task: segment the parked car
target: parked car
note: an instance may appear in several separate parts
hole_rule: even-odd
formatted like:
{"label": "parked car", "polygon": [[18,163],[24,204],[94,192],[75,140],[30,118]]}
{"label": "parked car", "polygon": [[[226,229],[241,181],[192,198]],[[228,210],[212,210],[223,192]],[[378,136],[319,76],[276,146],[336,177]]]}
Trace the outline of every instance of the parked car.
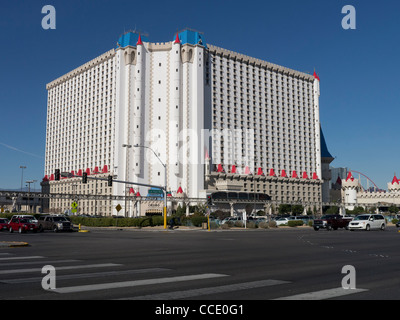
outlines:
{"label": "parked car", "polygon": [[36,224],[37,227],[38,225],[38,220],[32,215],[13,215],[11,219],[12,220],[14,218],[23,218],[31,220],[32,223]]}
{"label": "parked car", "polygon": [[73,225],[69,219],[63,215],[50,215],[46,216],[43,216],[39,217],[39,224],[38,229],[39,227],[40,232],[43,232],[45,230],[51,230],[55,232],[62,231],[73,231]]}
{"label": "parked car", "polygon": [[339,228],[343,228],[348,229],[349,223],[351,220],[340,215],[336,214],[328,215],[330,214],[322,216],[320,219],[314,219],[313,222],[313,229],[317,231],[322,228],[323,229],[331,230],[332,229],[336,230]]}
{"label": "parked car", "polygon": [[37,224],[35,223],[31,220],[27,218],[21,218],[13,217],[9,223],[8,228],[11,234],[13,231],[17,231],[20,233],[24,233],[28,231],[30,231],[37,232],[38,230]]}
{"label": "parked car", "polygon": [[231,222],[235,223],[237,221],[242,221],[242,217],[228,217],[224,219],[221,223],[221,225],[227,223],[231,221]]}
{"label": "parked car", "polygon": [[8,226],[9,220],[5,218],[0,218],[0,231],[7,230],[8,228]]}
{"label": "parked car", "polygon": [[379,214],[362,214],[357,216],[350,222],[349,227],[350,231],[357,230],[364,230],[368,231],[372,229],[376,229],[385,230],[386,226],[386,221],[383,215]]}
{"label": "parked car", "polygon": [[276,220],[276,225],[278,226],[283,225],[287,225],[288,223],[291,219],[287,218],[280,218]]}

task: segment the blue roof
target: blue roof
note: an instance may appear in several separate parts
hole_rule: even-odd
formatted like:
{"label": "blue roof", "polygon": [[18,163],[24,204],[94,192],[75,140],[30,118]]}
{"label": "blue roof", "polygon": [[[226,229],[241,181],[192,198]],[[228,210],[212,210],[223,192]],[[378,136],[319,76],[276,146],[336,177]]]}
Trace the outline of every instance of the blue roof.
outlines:
{"label": "blue roof", "polygon": [[328,150],[326,142],[324,136],[321,126],[320,127],[321,146],[321,157],[324,158],[333,158],[329,151]]}
{"label": "blue roof", "polygon": [[185,44],[189,43],[190,44],[195,45],[199,44],[207,48],[206,42],[205,41],[203,37],[199,32],[190,30],[185,30],[179,33],[179,37],[181,44]]}
{"label": "blue roof", "polygon": [[[132,32],[127,32],[120,37],[118,41],[118,45],[123,48],[128,46],[132,46],[136,47],[138,41],[139,35],[139,34]],[[147,42],[149,42],[148,41],[147,37],[141,35],[141,37],[142,41]]]}

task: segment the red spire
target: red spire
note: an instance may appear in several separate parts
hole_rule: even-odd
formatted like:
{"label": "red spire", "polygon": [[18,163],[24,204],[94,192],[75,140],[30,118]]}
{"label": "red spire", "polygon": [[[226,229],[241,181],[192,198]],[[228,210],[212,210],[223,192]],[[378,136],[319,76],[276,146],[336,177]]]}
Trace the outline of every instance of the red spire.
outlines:
{"label": "red spire", "polygon": [[86,171],[87,175],[90,175],[90,168],[87,168]]}
{"label": "red spire", "polygon": [[98,174],[99,173],[99,169],[98,166],[96,166],[93,171],[94,174]]}
{"label": "red spire", "polygon": [[306,172],[303,172],[303,176],[302,174],[303,179],[308,179],[308,176]]}
{"label": "red spire", "polygon": [[271,168],[269,174],[269,176],[276,176],[275,171],[274,173],[274,169]]}
{"label": "red spire", "polygon": [[314,172],[313,171],[312,179],[317,180],[318,180],[318,177],[316,173]]}
{"label": "red spire", "polygon": [[104,165],[102,171],[102,173],[108,173],[108,169],[107,165]]}
{"label": "red spire", "polygon": [[134,193],[135,193],[134,189],[131,187],[129,190],[129,194]]}
{"label": "red spire", "polygon": [[350,180],[353,181],[354,181],[354,177],[353,177],[351,172],[349,171],[348,175],[347,176],[346,181]]}
{"label": "red spire", "polygon": [[250,169],[247,165],[245,168],[245,174],[247,175],[251,174]]}
{"label": "red spire", "polygon": [[174,44],[180,44],[180,41],[178,33],[176,35],[176,40],[175,38]]}
{"label": "red spire", "polygon": [[281,177],[287,177],[287,175],[285,171],[286,170],[282,170],[281,173]]}
{"label": "red spire", "polygon": [[257,173],[257,175],[261,175],[260,176],[264,175],[263,171],[261,167],[259,167]]}
{"label": "red spire", "polygon": [[218,167],[217,172],[222,173],[224,173],[225,172],[221,164],[218,164]]}
{"label": "red spire", "polygon": [[141,195],[139,191],[136,193],[136,197],[141,197]]}
{"label": "red spire", "polygon": [[45,176],[42,181],[49,181],[48,175],[45,175]]}
{"label": "red spire", "polygon": [[82,169],[79,169],[77,174],[78,176],[82,176]]}
{"label": "red spire", "polygon": [[320,79],[316,72],[315,71],[314,69],[314,75],[313,73],[314,78],[318,80],[319,82],[320,80]]}
{"label": "red spire", "polygon": [[231,173],[237,173],[236,166],[234,165],[232,165],[231,169]]}
{"label": "red spire", "polygon": [[397,177],[396,178],[396,174],[395,173],[393,180],[392,181],[392,185],[396,184],[394,183],[400,184],[400,183]]}
{"label": "red spire", "polygon": [[138,42],[137,40],[137,45],[143,45],[141,38],[141,36],[139,33]]}
{"label": "red spire", "polygon": [[292,178],[298,178],[297,172],[294,170],[292,173]]}
{"label": "red spire", "polygon": [[177,194],[182,194],[183,192],[182,188],[180,187],[182,186],[180,186],[177,191]]}

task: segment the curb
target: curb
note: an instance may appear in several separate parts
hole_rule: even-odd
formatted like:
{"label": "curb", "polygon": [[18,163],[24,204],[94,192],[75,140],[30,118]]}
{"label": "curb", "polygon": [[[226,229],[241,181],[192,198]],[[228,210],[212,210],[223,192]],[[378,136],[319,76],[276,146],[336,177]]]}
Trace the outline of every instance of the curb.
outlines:
{"label": "curb", "polygon": [[25,247],[30,245],[26,242],[0,242],[0,248],[3,247]]}

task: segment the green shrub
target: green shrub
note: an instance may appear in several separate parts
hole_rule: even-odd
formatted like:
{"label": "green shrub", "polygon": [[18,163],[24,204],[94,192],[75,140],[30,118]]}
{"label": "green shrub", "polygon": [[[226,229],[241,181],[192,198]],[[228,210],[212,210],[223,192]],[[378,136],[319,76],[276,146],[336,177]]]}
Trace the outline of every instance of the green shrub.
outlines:
{"label": "green shrub", "polygon": [[240,227],[240,228],[244,227],[244,223],[241,221],[235,221],[234,226],[236,227]]}
{"label": "green shrub", "polygon": [[271,228],[276,228],[277,226],[276,221],[272,220],[270,222],[269,220],[268,226]]}
{"label": "green shrub", "polygon": [[247,223],[246,226],[248,228],[252,228],[250,229],[257,228],[257,224],[254,222],[251,221]]}
{"label": "green shrub", "polygon": [[288,222],[288,226],[291,227],[301,226],[303,225],[303,221],[301,220],[289,220]]}
{"label": "green shrub", "polygon": [[202,223],[207,223],[208,220],[206,216],[198,215],[194,214],[189,218],[191,221],[193,225],[193,226],[197,227],[201,227]]}
{"label": "green shrub", "polygon": [[225,230],[230,228],[230,224],[229,223],[225,223],[221,225],[221,229]]}
{"label": "green shrub", "polygon": [[258,227],[264,229],[268,229],[269,227],[269,223],[267,222],[260,222],[258,225]]}

